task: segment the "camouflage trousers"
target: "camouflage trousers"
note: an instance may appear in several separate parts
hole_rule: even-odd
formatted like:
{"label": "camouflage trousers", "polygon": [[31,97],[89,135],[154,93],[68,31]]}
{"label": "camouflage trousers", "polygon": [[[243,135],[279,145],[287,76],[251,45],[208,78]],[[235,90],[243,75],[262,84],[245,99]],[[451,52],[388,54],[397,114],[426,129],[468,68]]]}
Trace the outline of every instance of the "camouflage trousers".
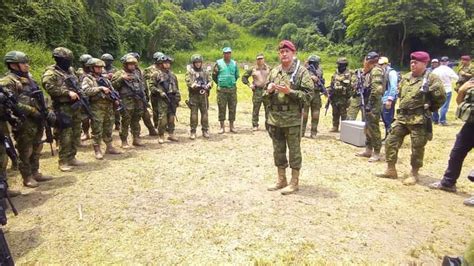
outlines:
{"label": "camouflage trousers", "polygon": [[83,119],[82,111],[78,110],[73,110],[70,104],[60,104],[56,110],[62,114],[65,115],[71,119],[71,126],[66,128],[60,128],[56,130],[58,141],[59,147],[59,151],[58,155],[60,164],[69,162],[74,159],[77,153],[77,148],[80,144],[81,130],[81,123]]}
{"label": "camouflage trousers", "polygon": [[221,89],[219,88],[217,93],[218,115],[218,120],[222,122],[225,121],[226,115],[227,107],[229,108],[229,112],[228,119],[230,122],[234,122],[236,117],[237,97],[237,95],[236,88],[230,89]]}
{"label": "camouflage trousers", "polygon": [[371,112],[366,113],[366,124],[365,128],[366,140],[366,148],[372,149],[376,152],[380,152],[382,145],[382,140],[380,128],[381,110],[381,98],[379,100],[372,104]]}
{"label": "camouflage trousers", "polygon": [[166,132],[170,133],[168,134],[173,134],[175,129],[175,122],[176,114],[171,113],[169,110],[169,106],[167,101],[160,97],[157,104],[158,108],[158,133],[161,137]]}
{"label": "camouflage trousers", "polygon": [[[277,127],[270,125],[268,127],[268,131],[273,143],[273,154],[275,166],[279,168],[287,168],[289,164],[291,169],[301,169],[302,163],[302,157],[300,145],[301,139],[300,130],[300,126],[290,127]],[[289,161],[287,158],[287,146],[289,151]]]}
{"label": "camouflage trousers", "polygon": [[155,128],[158,128],[159,122],[159,103],[160,97],[152,94],[150,97],[150,101],[152,109],[152,118]]}
{"label": "camouflage trousers", "polygon": [[130,128],[133,138],[138,138],[140,135],[140,121],[142,117],[144,110],[144,106],[143,102],[139,100],[132,97],[125,97],[121,100],[125,107],[121,114],[121,124],[120,137],[122,141],[126,141],[128,137],[129,131]]}
{"label": "camouflage trousers", "polygon": [[265,116],[265,120],[267,120],[268,116],[268,112],[267,108],[263,102],[263,95],[264,89],[260,88],[256,88],[253,92],[252,102],[253,102],[252,122],[253,127],[258,127],[259,125],[259,115],[262,104],[264,105]]}
{"label": "camouflage trousers", "polygon": [[423,166],[423,162],[425,147],[428,141],[428,134],[423,124],[415,125],[409,125],[403,124],[398,121],[396,121],[392,124],[392,128],[388,136],[385,144],[386,162],[396,164],[398,157],[398,152],[406,136],[410,134],[411,140],[411,166],[414,168],[420,168]]}
{"label": "camouflage trousers", "polygon": [[[8,162],[8,157],[5,148],[3,140],[0,140],[0,175],[4,175],[2,176],[6,177],[7,166]],[[6,122],[4,121],[0,121],[0,131],[1,135],[7,135],[9,134]]]}
{"label": "camouflage trousers", "polygon": [[112,142],[112,134],[114,123],[114,108],[113,103],[109,102],[97,102],[91,104],[91,109],[94,116],[91,124],[92,130],[92,139],[94,145],[100,145],[102,141],[107,144]]}
{"label": "camouflage trousers", "polygon": [[120,127],[120,125],[121,115],[119,111],[115,110],[114,113],[114,123],[116,127]]}
{"label": "camouflage trousers", "polygon": [[303,128],[305,132],[306,130],[309,114],[310,108],[311,110],[311,131],[312,133],[316,133],[319,131],[317,130],[318,126],[320,117],[320,110],[322,106],[320,93],[316,93],[314,97],[313,97],[308,105],[305,105],[304,109],[303,118]]}
{"label": "camouflage trousers", "polygon": [[340,122],[341,121],[347,120],[347,114],[348,108],[350,103],[348,98],[344,96],[340,97],[334,97],[331,102],[332,114],[332,121],[333,127],[338,128],[339,128]]}
{"label": "camouflage trousers", "polygon": [[189,103],[191,112],[190,117],[190,121],[191,133],[195,133],[198,125],[198,117],[199,111],[201,114],[201,123],[202,131],[206,133],[209,129],[208,112],[209,99],[207,94],[197,94],[195,93],[190,95]]}
{"label": "camouflage trousers", "polygon": [[18,157],[19,161],[18,168],[24,180],[33,174],[39,173],[39,161],[43,145],[41,142],[43,134],[44,128],[30,118],[26,118],[21,124],[18,129],[19,130],[14,131],[14,136],[16,143],[16,148],[18,152]]}
{"label": "camouflage trousers", "polygon": [[359,97],[351,97],[349,101],[349,106],[347,112],[347,120],[356,120],[358,115],[360,111],[361,105],[361,98]]}
{"label": "camouflage trousers", "polygon": [[150,133],[154,130],[155,127],[153,123],[152,122],[152,116],[148,110],[148,108],[145,108],[142,117],[142,121],[143,119],[144,124],[147,128]]}

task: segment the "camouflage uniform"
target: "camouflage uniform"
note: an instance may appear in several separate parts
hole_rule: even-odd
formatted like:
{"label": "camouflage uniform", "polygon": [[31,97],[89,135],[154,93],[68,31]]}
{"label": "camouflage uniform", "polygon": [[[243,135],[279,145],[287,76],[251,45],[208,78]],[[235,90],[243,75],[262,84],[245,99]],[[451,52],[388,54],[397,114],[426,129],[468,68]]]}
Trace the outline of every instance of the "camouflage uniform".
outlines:
{"label": "camouflage uniform", "polygon": [[[81,63],[82,67],[77,69],[75,72],[79,82],[79,85],[82,84],[83,79],[85,78],[89,71],[86,66],[85,66],[88,60],[92,58],[92,56],[88,54],[84,54],[80,56],[79,61]],[[85,112],[83,112],[82,123],[82,129],[84,136],[83,135],[83,140],[89,139],[90,137],[90,133],[89,135],[91,121],[90,120]]]}
{"label": "camouflage uniform", "polygon": [[366,124],[365,128],[366,138],[366,148],[371,150],[373,149],[376,154],[380,153],[382,145],[382,140],[379,122],[381,118],[382,98],[384,92],[383,83],[384,70],[378,65],[376,65],[369,73],[365,74],[364,79],[364,88],[370,89],[370,94],[366,102]]}
{"label": "camouflage uniform", "polygon": [[[261,106],[263,102],[263,96],[264,90],[270,70],[269,66],[265,64],[261,68],[257,65],[247,70],[242,77],[242,82],[246,85],[250,86],[249,78],[252,77],[253,81],[252,82],[253,97],[252,98],[253,105],[252,120],[252,124],[254,128],[259,127],[259,114]],[[264,104],[265,118],[266,120],[268,116],[268,111],[266,106]]]}
{"label": "camouflage uniform", "polygon": [[328,94],[330,98],[332,110],[332,123],[334,131],[338,131],[340,122],[347,119],[347,110],[349,106],[349,101],[352,95],[352,91],[351,82],[353,73],[347,68],[342,74],[337,70],[333,75],[331,79],[331,84],[328,90]]}
{"label": "camouflage uniform", "polygon": [[[144,78],[146,86],[150,91],[152,87],[152,77],[155,73],[160,71],[156,64],[153,64],[144,70]],[[156,128],[157,126],[158,128],[159,121],[159,117],[158,110],[159,110],[158,106],[159,96],[155,95],[150,92],[150,101],[153,113],[153,122]]]}
{"label": "camouflage uniform", "polygon": [[[202,113],[201,114],[201,126],[204,135],[209,129],[208,113],[209,101],[209,91],[212,85],[212,81],[209,73],[203,68],[197,69],[191,65],[188,69],[185,78],[189,93],[189,106],[191,110],[190,121],[191,130],[191,134],[196,133],[198,122],[198,112]],[[208,88],[196,87],[194,86],[198,83],[198,79],[204,83],[207,84]]]}
{"label": "camouflage uniform", "polygon": [[[139,99],[133,92],[140,92],[144,94],[142,83],[139,76],[135,72],[131,73],[124,69],[122,69],[114,73],[112,80],[113,87],[119,92],[122,102],[125,108],[121,114],[121,123],[120,137],[124,148],[127,144],[127,140],[130,127],[134,142],[137,143],[140,136],[140,121],[143,115],[143,113],[146,107],[141,99]],[[125,74],[133,78],[127,82],[122,76]]]}
{"label": "camouflage uniform", "polygon": [[[62,118],[60,124],[61,124],[57,129],[59,148],[59,165],[66,165],[77,164],[75,157],[77,153],[77,148],[80,144],[82,109],[73,109],[71,99],[68,93],[74,90],[65,83],[66,79],[72,79],[77,83],[77,78],[71,68],[67,71],[63,70],[57,65],[48,66],[42,77],[42,84],[44,89],[50,96],[53,102],[53,107],[56,113]],[[52,55],[54,55],[56,51],[60,56],[70,58],[72,61],[72,52],[65,48],[56,48]]]}
{"label": "camouflage uniform", "polygon": [[[320,88],[316,86],[317,81],[313,80],[314,86],[314,90],[310,93],[311,99],[304,107],[303,128],[302,136],[304,136],[307,126],[308,119],[309,115],[309,111],[311,108],[311,137],[315,137],[318,131],[318,127],[320,116],[320,110],[322,106],[321,95],[322,92]],[[316,78],[322,81],[323,77],[323,71],[320,66],[316,69],[316,73],[308,72],[312,78]]]}
{"label": "camouflage uniform", "polygon": [[471,63],[467,66],[461,66],[459,69],[458,74],[459,78],[457,82],[456,83],[456,89],[454,90],[458,91],[459,87],[460,87],[466,82],[472,78],[474,77],[474,64],[472,63]]}
{"label": "camouflage uniform", "polygon": [[[111,78],[109,78],[110,81],[113,74],[118,70],[112,65],[110,65],[108,69],[107,66],[104,69],[104,74],[108,75],[106,76]],[[115,110],[114,113],[114,122],[116,130],[119,130],[120,128],[120,112],[117,110]]]}
{"label": "camouflage uniform", "polygon": [[[362,103],[360,95],[357,90],[357,88],[358,82],[356,73],[359,71],[361,72],[364,70],[360,69],[358,69],[353,73],[351,81],[351,96],[349,100],[349,105],[347,111],[347,120],[356,120],[358,115],[361,110],[361,107]],[[362,120],[365,120],[364,116],[363,118],[362,116]]]}
{"label": "camouflage uniform", "polygon": [[[142,117],[143,121],[149,132],[149,135],[153,136],[157,135],[155,127],[152,122],[152,117],[148,109],[149,106],[145,106]],[[146,102],[149,103],[150,101],[150,95],[149,88],[146,83],[144,77],[142,70],[138,67],[135,72],[136,72],[136,74],[139,78],[140,83],[143,89],[145,94]]]}

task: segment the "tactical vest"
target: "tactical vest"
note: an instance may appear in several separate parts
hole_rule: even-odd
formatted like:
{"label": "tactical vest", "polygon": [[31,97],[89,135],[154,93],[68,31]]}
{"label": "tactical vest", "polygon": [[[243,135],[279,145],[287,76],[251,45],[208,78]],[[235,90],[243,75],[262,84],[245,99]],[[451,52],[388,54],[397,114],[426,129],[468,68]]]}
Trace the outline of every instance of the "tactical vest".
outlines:
{"label": "tactical vest", "polygon": [[237,65],[234,60],[231,60],[228,65],[223,59],[219,59],[217,62],[218,70],[219,70],[218,75],[218,84],[219,88],[235,88],[236,84],[236,77]]}
{"label": "tactical vest", "polygon": [[474,123],[474,88],[470,88],[467,92],[464,98],[464,100],[458,107],[456,113],[456,117],[467,123]]}
{"label": "tactical vest", "polygon": [[333,77],[333,90],[334,88],[333,94],[337,96],[348,95],[350,94],[351,86],[351,77],[352,73],[349,71],[344,71],[346,72],[340,74],[336,70],[336,74]]}

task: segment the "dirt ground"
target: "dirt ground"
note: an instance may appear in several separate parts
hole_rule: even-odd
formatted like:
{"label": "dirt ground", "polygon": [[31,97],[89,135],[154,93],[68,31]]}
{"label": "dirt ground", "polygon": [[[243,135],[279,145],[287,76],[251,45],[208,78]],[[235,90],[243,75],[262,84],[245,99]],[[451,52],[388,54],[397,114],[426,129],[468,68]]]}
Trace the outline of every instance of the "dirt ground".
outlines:
{"label": "dirt ground", "polygon": [[[42,163],[42,173],[53,175],[55,179],[36,189],[21,188],[19,173],[10,172],[12,185],[25,193],[13,200],[20,212],[17,218],[10,214],[6,235],[16,262],[20,264],[95,264],[99,263],[126,264],[262,264],[273,263],[350,264],[411,263],[431,265],[438,263],[444,254],[460,255],[474,235],[474,209],[466,207],[461,203],[474,189],[474,185],[465,178],[474,163],[472,153],[466,160],[456,194],[430,190],[426,185],[442,176],[455,135],[463,123],[453,120],[453,109],[450,114],[452,124],[447,127],[435,126],[435,138],[427,146],[423,178],[418,186],[406,187],[399,180],[378,179],[374,174],[384,169],[385,163],[370,164],[365,160],[353,156],[360,149],[341,142],[338,134],[329,133],[331,116],[321,116],[320,133],[316,140],[302,139],[303,163],[300,192],[290,196],[283,196],[276,192],[267,192],[265,188],[275,180],[276,169],[273,165],[271,141],[265,131],[251,132],[251,104],[239,103],[237,120],[238,134],[218,135],[216,104],[210,106],[211,138],[205,141],[201,136],[195,141],[188,140],[189,109],[179,108],[178,134],[181,142],[159,145],[156,138],[147,136],[147,129],[142,130],[146,147],[133,149],[120,156],[108,156],[102,161],[94,160],[91,147],[80,149],[78,158],[87,162],[87,166],[81,167],[71,173],[61,173],[57,168],[57,157],[51,157],[45,145]],[[399,174],[406,174],[409,170],[410,142],[408,138],[400,151]],[[119,145],[117,132],[114,132],[115,144]],[[79,208],[83,214],[82,221],[79,216]]]}

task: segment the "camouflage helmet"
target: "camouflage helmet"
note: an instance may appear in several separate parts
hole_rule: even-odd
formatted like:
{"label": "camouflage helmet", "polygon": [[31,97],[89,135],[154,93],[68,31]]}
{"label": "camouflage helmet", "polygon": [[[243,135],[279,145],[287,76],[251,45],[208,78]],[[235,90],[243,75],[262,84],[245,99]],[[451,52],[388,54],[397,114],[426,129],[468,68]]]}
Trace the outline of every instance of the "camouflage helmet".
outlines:
{"label": "camouflage helmet", "polygon": [[164,54],[161,56],[159,56],[161,57],[157,59],[157,63],[169,62],[173,62],[173,59],[171,57]]}
{"label": "camouflage helmet", "polygon": [[311,62],[320,63],[321,59],[319,56],[315,55],[310,55],[308,58],[308,62]]}
{"label": "camouflage helmet", "polygon": [[131,55],[132,56],[138,60],[140,59],[140,54],[136,52],[131,52],[126,55]]}
{"label": "camouflage helmet", "polygon": [[155,52],[153,55],[153,59],[155,62],[158,61],[159,58],[164,55],[162,52]]}
{"label": "camouflage helmet", "polygon": [[114,61],[114,57],[110,54],[108,53],[106,53],[102,55],[100,59],[104,61]]}
{"label": "camouflage helmet", "polygon": [[94,58],[89,54],[82,54],[79,58],[79,62],[84,65],[88,62],[89,59]]}
{"label": "camouflage helmet", "polygon": [[337,59],[336,63],[339,64],[348,64],[348,61],[346,57],[341,57]]}
{"label": "camouflage helmet", "polygon": [[192,63],[201,62],[203,61],[203,59],[202,55],[198,54],[194,54],[193,56],[192,54],[191,61]]}
{"label": "camouflage helmet", "polygon": [[123,65],[124,63],[124,65],[129,63],[138,64],[138,61],[136,57],[135,57],[131,54],[127,54],[123,56],[120,60]]}
{"label": "camouflage helmet", "polygon": [[165,55],[165,57],[163,61],[163,62],[167,62],[172,63],[174,61],[172,57]]}
{"label": "camouflage helmet", "polygon": [[91,58],[86,62],[85,66],[90,67],[105,67],[105,62],[103,60],[96,58]]}
{"label": "camouflage helmet", "polygon": [[28,56],[24,53],[20,51],[11,51],[7,53],[4,58],[4,61],[6,64],[11,63],[28,63],[29,61],[29,60]]}
{"label": "camouflage helmet", "polygon": [[71,60],[73,59],[73,55],[72,51],[66,48],[62,47],[58,47],[54,49],[52,54],[54,58],[63,58]]}

